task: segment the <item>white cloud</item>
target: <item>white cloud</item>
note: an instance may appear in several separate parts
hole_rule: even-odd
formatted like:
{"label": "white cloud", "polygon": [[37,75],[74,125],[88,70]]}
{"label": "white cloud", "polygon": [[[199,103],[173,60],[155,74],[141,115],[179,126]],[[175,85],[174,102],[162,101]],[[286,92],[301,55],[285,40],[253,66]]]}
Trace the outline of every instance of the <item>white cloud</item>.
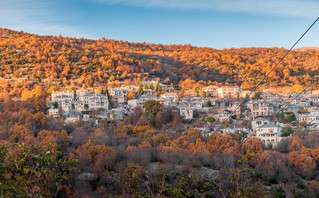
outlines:
{"label": "white cloud", "polygon": [[153,7],[173,9],[190,10],[207,10],[222,11],[244,13],[248,13],[268,15],[291,16],[295,17],[312,18],[317,18],[319,14],[319,1],[299,0],[92,0],[98,2],[112,4],[121,4],[133,6],[144,7]]}
{"label": "white cloud", "polygon": [[57,20],[58,18],[53,12],[50,7],[45,1],[37,0],[7,0],[5,1],[0,1],[0,27],[3,27],[16,30],[22,30],[27,32],[40,34],[45,35],[58,35],[60,34],[66,36],[79,37],[83,37],[76,28],[64,25],[60,25]]}

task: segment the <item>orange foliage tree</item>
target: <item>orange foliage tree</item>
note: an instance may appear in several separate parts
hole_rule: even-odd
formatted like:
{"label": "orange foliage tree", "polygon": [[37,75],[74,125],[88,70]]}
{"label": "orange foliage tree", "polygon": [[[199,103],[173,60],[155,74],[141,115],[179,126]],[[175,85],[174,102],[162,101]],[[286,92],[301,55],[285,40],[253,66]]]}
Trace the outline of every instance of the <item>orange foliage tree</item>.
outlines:
{"label": "orange foliage tree", "polygon": [[248,161],[249,162],[255,162],[262,154],[263,153],[262,144],[259,140],[259,139],[254,137],[250,137],[242,144],[241,148],[241,152],[244,160]]}

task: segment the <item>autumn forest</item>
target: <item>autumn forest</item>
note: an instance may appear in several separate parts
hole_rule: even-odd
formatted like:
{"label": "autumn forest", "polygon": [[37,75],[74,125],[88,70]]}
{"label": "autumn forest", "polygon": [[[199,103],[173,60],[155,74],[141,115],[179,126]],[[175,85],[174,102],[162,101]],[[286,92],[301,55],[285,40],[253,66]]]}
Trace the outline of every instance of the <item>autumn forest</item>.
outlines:
{"label": "autumn forest", "polygon": [[[206,123],[206,118],[199,113],[194,121],[186,120],[174,109],[153,101],[145,101],[144,108],[136,108],[119,121],[99,119],[99,123],[85,121],[81,119],[74,123],[66,123],[62,117],[54,118],[47,114],[47,101],[55,90],[74,91],[80,88],[95,88],[105,95],[108,89],[122,85],[140,85],[142,81],[154,80],[177,90],[192,90],[199,93],[203,87],[211,85],[219,86],[226,85],[238,86],[245,90],[250,90],[258,84],[288,50],[283,48],[246,48],[217,50],[212,48],[196,47],[189,45],[168,45],[141,43],[133,43],[102,38],[98,40],[37,35],[0,28],[0,197],[246,197],[319,197],[319,133],[300,131],[280,142],[276,148],[266,148],[255,136],[243,140],[243,134],[222,135],[217,133],[207,137],[194,127],[202,121]],[[291,51],[258,89],[290,89],[297,92],[318,77],[319,67],[319,51],[310,49]],[[319,89],[319,82],[314,82],[311,86],[312,91]],[[120,106],[111,102],[111,107]],[[214,119],[209,124],[214,125]],[[299,89],[295,90],[297,84]]]}

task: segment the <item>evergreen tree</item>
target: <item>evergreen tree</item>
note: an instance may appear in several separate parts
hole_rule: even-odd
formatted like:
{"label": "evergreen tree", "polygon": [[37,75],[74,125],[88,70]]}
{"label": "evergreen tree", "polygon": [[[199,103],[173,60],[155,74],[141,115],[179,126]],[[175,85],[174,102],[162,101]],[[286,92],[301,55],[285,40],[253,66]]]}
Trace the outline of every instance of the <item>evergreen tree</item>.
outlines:
{"label": "evergreen tree", "polygon": [[156,89],[157,95],[160,96],[162,91],[159,83],[157,81]]}
{"label": "evergreen tree", "polygon": [[161,90],[161,94],[165,94],[165,89],[163,87]]}
{"label": "evergreen tree", "polygon": [[160,90],[161,87],[160,86],[159,82],[157,82],[156,87],[156,91]]}
{"label": "evergreen tree", "polygon": [[150,118],[151,120],[155,120],[154,119],[158,112],[160,112],[162,106],[161,103],[155,100],[151,99],[152,100],[147,100],[144,104],[145,111],[149,119]]}
{"label": "evergreen tree", "polygon": [[104,91],[103,95],[106,95],[109,101],[111,98],[111,94],[110,96],[109,92],[107,85]]}
{"label": "evergreen tree", "polygon": [[139,85],[139,88],[137,94],[139,96],[143,94],[143,86],[141,82]]}
{"label": "evergreen tree", "polygon": [[256,100],[261,99],[260,91],[259,93],[258,91],[256,92],[255,93],[252,99]]}
{"label": "evergreen tree", "polygon": [[153,90],[155,89],[153,84],[151,84],[149,88]]}
{"label": "evergreen tree", "polygon": [[53,105],[54,109],[58,109],[59,105],[58,102],[54,102]]}

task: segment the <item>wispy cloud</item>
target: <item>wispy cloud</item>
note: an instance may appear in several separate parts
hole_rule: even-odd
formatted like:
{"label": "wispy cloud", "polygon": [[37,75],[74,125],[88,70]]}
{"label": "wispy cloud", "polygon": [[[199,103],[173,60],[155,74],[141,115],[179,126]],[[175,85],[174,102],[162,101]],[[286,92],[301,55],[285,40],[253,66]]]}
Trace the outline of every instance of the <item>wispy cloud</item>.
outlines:
{"label": "wispy cloud", "polygon": [[46,35],[57,35],[61,34],[67,36],[83,37],[76,28],[65,25],[59,24],[57,20],[58,18],[54,12],[50,8],[49,4],[46,3],[46,1],[36,0],[7,0],[5,1],[0,1],[0,27],[4,27],[16,30],[22,30],[28,32],[41,34]]}
{"label": "wispy cloud", "polygon": [[310,18],[314,18],[318,17],[319,13],[319,1],[301,0],[92,0],[98,2],[112,4],[121,4],[133,6],[144,7],[152,7],[173,9],[188,10],[207,10],[222,11],[242,13],[247,13],[269,15],[290,16],[297,17]]}

